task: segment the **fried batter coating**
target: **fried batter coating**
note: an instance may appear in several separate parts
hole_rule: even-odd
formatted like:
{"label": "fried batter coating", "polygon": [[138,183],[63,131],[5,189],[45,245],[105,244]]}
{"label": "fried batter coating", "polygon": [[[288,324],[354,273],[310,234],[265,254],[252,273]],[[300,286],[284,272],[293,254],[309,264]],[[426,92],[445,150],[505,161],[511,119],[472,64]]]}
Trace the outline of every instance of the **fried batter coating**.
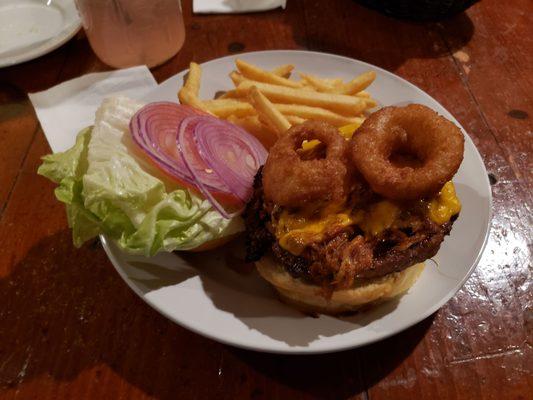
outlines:
{"label": "fried batter coating", "polygon": [[463,159],[464,145],[464,136],[458,127],[426,106],[414,104],[403,107],[386,107],[370,115],[352,138],[351,143],[351,158],[356,167],[362,174],[373,190],[385,197],[397,200],[412,200],[431,196],[438,192],[443,186],[457,171]]}
{"label": "fried batter coating", "polygon": [[[335,127],[323,122],[307,121],[290,129],[280,138],[271,149],[263,171],[263,182],[265,199],[280,206],[295,207],[305,206],[315,202],[324,202],[341,201],[346,198],[349,175],[347,170],[348,144]],[[304,157],[298,150],[304,140],[312,140],[317,138],[325,148],[325,154],[315,153],[313,158]]]}

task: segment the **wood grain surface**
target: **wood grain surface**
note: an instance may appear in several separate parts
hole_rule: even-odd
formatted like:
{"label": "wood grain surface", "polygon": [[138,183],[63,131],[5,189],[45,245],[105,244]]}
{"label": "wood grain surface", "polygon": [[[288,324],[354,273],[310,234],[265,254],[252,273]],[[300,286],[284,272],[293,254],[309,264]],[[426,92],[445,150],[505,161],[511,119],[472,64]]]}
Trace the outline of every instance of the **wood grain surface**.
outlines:
{"label": "wood grain surface", "polygon": [[239,350],[206,339],[175,325],[145,305],[116,274],[97,241],[76,250],[72,244],[63,206],[53,198],[53,184],[35,174],[42,155],[51,152],[26,94],[93,71],[108,70],[92,52],[82,32],[55,52],[29,62],[0,70],[0,326],[0,399],[128,399],[133,398],[178,399],[273,399],[344,398],[367,399],[533,399],[533,295],[531,271],[533,162],[533,3],[529,0],[482,0],[465,13],[443,22],[426,24],[406,22],[388,18],[348,0],[329,1],[289,0],[287,9],[254,14],[193,16],[190,1],[183,1],[187,38],[184,47],[174,58],[152,71],[159,82],[186,68],[190,60],[201,62],[238,52],[269,49],[309,49],[344,55],[378,65],[413,82],[448,108],[470,134],[483,157],[492,185],[494,200],[490,240],[476,271],[454,298],[430,318],[391,338],[359,349],[321,356],[279,356]]}

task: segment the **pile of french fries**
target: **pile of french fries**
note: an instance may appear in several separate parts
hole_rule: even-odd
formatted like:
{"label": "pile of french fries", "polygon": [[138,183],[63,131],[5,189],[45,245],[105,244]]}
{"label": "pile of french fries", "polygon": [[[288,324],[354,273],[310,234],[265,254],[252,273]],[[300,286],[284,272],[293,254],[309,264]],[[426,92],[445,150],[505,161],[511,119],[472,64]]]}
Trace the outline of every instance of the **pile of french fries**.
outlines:
{"label": "pile of french fries", "polygon": [[375,72],[371,71],[362,74],[347,83],[338,78],[322,78],[304,73],[299,73],[300,79],[295,81],[289,78],[294,69],[294,65],[283,65],[271,70],[266,70],[238,58],[235,63],[237,68],[229,74],[235,88],[224,93],[216,99],[202,101],[199,97],[200,82],[202,71],[199,65],[192,61],[184,84],[178,94],[179,102],[202,110],[219,118],[227,120],[242,127],[254,135],[268,148],[275,142],[277,138],[293,125],[309,119],[323,121],[338,127],[351,127],[343,130],[352,132],[360,126],[369,110],[378,105],[365,90],[374,80],[376,76]]}

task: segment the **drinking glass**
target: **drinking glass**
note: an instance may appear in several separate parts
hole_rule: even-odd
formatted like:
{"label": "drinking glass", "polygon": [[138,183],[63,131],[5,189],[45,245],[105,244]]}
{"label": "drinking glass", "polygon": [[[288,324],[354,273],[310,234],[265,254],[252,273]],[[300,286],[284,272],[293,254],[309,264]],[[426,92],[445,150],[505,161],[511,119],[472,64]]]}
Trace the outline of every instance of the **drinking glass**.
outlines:
{"label": "drinking glass", "polygon": [[137,65],[157,66],[175,55],[182,47],[185,37],[184,23],[179,0],[75,0],[87,37],[94,52],[105,63],[116,68],[122,68]]}

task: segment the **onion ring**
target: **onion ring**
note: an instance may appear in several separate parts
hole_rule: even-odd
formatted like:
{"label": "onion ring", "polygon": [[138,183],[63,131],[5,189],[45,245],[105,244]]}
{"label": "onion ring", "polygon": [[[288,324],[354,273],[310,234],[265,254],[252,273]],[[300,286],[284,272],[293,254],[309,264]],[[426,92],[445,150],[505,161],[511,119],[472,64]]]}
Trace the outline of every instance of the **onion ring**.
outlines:
{"label": "onion ring", "polygon": [[[318,202],[339,201],[346,197],[348,177],[347,160],[348,142],[341,136],[336,128],[324,122],[308,121],[290,129],[280,137],[271,149],[263,170],[263,182],[265,198],[277,205],[295,207],[304,206],[312,202]],[[310,159],[303,159],[298,152],[303,141],[317,139],[326,147],[324,157]]]}
{"label": "onion ring", "polygon": [[427,107],[415,103],[404,107],[386,107],[370,115],[356,133],[351,140],[351,159],[371,187],[373,191],[385,197],[396,200],[408,200],[424,198],[436,194],[457,171],[463,159],[464,137],[459,128],[454,124]]}

